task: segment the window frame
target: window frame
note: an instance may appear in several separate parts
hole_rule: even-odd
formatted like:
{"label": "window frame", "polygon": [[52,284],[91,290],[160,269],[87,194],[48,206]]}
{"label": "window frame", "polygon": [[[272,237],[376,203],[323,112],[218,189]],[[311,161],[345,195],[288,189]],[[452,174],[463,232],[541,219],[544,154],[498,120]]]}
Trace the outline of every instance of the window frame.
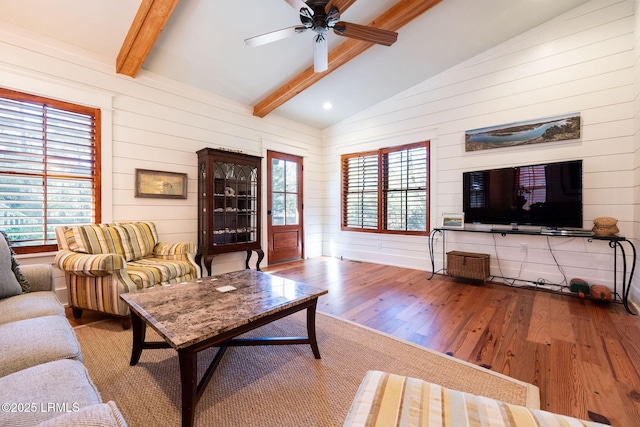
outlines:
{"label": "window frame", "polygon": [[[412,235],[427,236],[430,231],[430,152],[430,140],[412,143],[391,147],[387,147],[363,152],[344,154],[341,157],[341,231],[349,231],[381,234]],[[390,153],[414,149],[424,147],[426,150],[426,182],[425,195],[426,199],[425,214],[425,221],[426,226],[424,231],[412,230],[390,230],[386,229],[386,214],[385,209],[387,205],[385,198],[388,193],[388,183],[384,181],[384,177],[388,176],[384,170],[386,163],[384,160],[384,156]],[[377,172],[377,228],[354,227],[347,224],[348,167],[347,164],[349,159],[370,156],[376,154],[378,159]]]}
{"label": "window frame", "polygon": [[[93,222],[97,223],[101,222],[102,207],[101,203],[102,197],[102,165],[101,161],[102,157],[102,120],[101,109],[58,100],[0,87],[0,98],[10,99],[15,101],[36,104],[45,107],[62,110],[73,113],[92,116],[93,120],[94,140],[93,138],[94,150],[93,175],[92,183],[94,207],[94,217]],[[45,244],[41,245],[13,246],[12,248],[16,254],[31,254],[53,252],[59,250],[57,244]],[[46,170],[41,174],[35,174],[32,176],[42,176],[45,180],[48,175]],[[12,174],[11,170],[3,172],[8,175]],[[45,211],[48,202],[44,200]],[[46,238],[46,222],[45,224],[45,236]]]}

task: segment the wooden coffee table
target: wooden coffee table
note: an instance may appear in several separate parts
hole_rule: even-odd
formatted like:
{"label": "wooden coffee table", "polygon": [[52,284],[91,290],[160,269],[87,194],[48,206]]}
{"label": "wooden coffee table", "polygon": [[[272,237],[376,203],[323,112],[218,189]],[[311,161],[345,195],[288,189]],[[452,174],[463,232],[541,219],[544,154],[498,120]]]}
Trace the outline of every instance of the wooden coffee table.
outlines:
{"label": "wooden coffee table", "polygon": [[[133,345],[130,365],[136,365],[143,349],[173,348],[178,351],[182,392],[182,426],[192,426],[194,422],[195,407],[227,348],[234,346],[310,344],[315,359],[320,359],[315,330],[315,316],[318,297],[328,291],[280,277],[252,270],[244,270],[167,286],[159,287],[121,295],[122,300],[130,307],[132,315]],[[296,337],[237,338],[239,335],[307,308],[307,337]],[[220,348],[199,383],[197,376],[197,352],[213,346]],[[165,341],[145,342],[146,325],[151,326]]]}

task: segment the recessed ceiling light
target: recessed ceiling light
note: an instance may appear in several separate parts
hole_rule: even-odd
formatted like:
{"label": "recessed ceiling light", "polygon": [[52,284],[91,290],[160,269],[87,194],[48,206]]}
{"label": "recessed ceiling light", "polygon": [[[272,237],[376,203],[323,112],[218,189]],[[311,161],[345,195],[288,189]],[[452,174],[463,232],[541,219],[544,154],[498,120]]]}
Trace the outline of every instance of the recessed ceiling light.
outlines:
{"label": "recessed ceiling light", "polygon": [[322,106],[322,107],[324,110],[328,110],[332,109],[333,105],[329,102],[325,102]]}

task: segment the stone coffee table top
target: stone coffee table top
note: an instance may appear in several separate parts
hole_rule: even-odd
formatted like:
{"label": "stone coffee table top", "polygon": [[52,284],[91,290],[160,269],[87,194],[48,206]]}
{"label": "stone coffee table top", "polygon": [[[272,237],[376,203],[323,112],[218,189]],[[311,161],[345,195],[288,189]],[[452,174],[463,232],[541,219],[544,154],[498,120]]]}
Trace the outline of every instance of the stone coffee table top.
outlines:
{"label": "stone coffee table top", "polygon": [[180,283],[147,289],[131,293],[122,294],[121,298],[176,350],[187,347],[256,320],[327,293],[327,291],[291,280],[249,269]]}

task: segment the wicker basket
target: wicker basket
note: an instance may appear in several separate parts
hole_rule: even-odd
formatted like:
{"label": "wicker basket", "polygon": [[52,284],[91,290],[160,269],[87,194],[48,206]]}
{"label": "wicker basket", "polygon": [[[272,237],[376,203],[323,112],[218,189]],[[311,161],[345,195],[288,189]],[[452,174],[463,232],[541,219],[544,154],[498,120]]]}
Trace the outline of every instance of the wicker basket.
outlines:
{"label": "wicker basket", "polygon": [[596,235],[601,236],[608,236],[618,234],[619,230],[617,226],[617,219],[610,217],[598,217],[594,219],[594,226],[592,230]]}
{"label": "wicker basket", "polygon": [[486,281],[490,275],[490,255],[486,254],[455,251],[447,252],[447,260],[446,271],[448,275],[478,280]]}

